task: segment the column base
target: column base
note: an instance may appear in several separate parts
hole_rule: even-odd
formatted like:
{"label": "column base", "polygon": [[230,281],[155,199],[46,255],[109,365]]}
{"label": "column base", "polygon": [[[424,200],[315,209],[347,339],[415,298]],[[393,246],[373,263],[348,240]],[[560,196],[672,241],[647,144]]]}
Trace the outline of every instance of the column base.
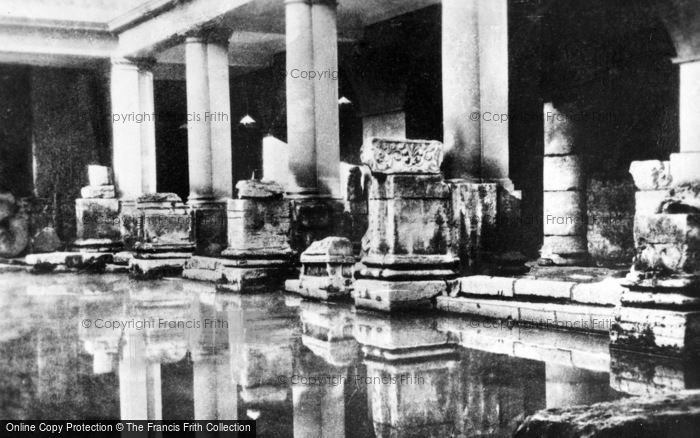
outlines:
{"label": "column base", "polygon": [[362,279],[355,282],[353,288],[353,297],[356,307],[387,312],[412,309],[433,309],[433,299],[439,295],[444,294],[456,286],[457,280],[434,280],[412,281],[388,281],[368,279]]}
{"label": "column base", "polygon": [[185,262],[182,276],[187,279],[217,283],[219,289],[226,292],[247,293],[274,292],[280,290],[285,280],[291,275],[292,271],[289,257],[232,259],[195,256]]}

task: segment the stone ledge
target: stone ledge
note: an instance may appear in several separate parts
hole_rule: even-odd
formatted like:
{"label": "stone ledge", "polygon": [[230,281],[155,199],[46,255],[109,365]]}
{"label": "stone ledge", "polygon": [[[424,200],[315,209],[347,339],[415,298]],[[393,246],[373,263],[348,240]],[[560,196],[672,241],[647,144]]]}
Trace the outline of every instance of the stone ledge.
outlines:
{"label": "stone ledge", "polygon": [[577,303],[611,306],[617,305],[624,290],[622,286],[622,279],[608,279],[595,283],[578,283],[570,281],[559,281],[548,279],[514,278],[505,277],[472,276],[460,278],[460,292],[465,294],[501,298],[518,298],[533,297],[541,299],[546,298],[554,300],[567,300]]}
{"label": "stone ledge", "polygon": [[437,296],[448,291],[450,282],[441,280],[425,281],[389,281],[360,279],[354,283],[353,298],[357,307],[385,311],[392,311],[401,309],[432,308],[432,299]]}
{"label": "stone ledge", "polygon": [[541,411],[529,417],[520,425],[515,433],[515,438],[554,437],[569,438],[586,436],[590,438],[619,437],[653,438],[662,437],[694,437],[700,428],[700,390],[690,390],[666,395],[630,398],[584,406],[579,406],[562,409],[550,409]]}
{"label": "stone ledge", "polygon": [[437,301],[437,308],[445,312],[477,315],[490,318],[501,319],[509,319],[537,327],[553,329],[566,329],[586,331],[608,332],[613,324],[615,313],[615,308],[589,305],[541,303],[483,298],[438,296]]}

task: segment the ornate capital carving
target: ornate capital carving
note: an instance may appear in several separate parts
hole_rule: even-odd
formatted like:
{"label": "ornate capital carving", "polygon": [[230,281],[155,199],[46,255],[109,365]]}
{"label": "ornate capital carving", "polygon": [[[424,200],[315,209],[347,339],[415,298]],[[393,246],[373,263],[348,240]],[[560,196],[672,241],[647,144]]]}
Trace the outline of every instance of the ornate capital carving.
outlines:
{"label": "ornate capital carving", "polygon": [[364,164],[370,167],[371,173],[386,174],[439,174],[443,158],[443,145],[439,141],[368,138],[362,146],[361,159]]}

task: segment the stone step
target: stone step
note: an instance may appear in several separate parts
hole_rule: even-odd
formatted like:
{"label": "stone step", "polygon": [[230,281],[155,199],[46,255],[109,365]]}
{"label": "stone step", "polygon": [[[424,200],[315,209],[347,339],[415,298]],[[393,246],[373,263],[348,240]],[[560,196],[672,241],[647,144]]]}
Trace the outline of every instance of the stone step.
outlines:
{"label": "stone step", "polygon": [[595,283],[579,283],[571,281],[562,281],[547,279],[540,279],[484,276],[475,276],[463,277],[459,279],[460,284],[459,293],[464,294],[498,298],[520,298],[535,297],[540,299],[567,300],[577,303],[605,306],[614,306],[619,304],[621,295],[625,289],[622,286],[623,279],[611,278]]}
{"label": "stone step", "polygon": [[568,304],[540,303],[514,300],[462,297],[438,296],[437,301],[437,308],[445,312],[475,315],[498,319],[508,319],[514,321],[518,321],[520,326],[531,326],[539,328],[579,330],[583,331],[608,332],[613,324],[615,316],[615,308],[580,304]]}

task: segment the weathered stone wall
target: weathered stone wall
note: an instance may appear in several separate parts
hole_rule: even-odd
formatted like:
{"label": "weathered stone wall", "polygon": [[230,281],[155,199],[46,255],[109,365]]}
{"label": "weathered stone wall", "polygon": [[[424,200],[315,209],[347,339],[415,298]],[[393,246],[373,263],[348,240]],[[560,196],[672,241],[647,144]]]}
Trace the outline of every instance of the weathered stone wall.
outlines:
{"label": "weathered stone wall", "polygon": [[37,198],[37,211],[50,212],[50,220],[35,219],[54,226],[63,242],[69,242],[75,238],[75,199],[80,197],[80,189],[87,184],[87,164],[109,164],[109,137],[103,79],[94,71],[48,68],[32,68],[31,73],[31,109],[33,144],[33,154],[35,169],[35,194]]}
{"label": "weathered stone wall", "polygon": [[630,264],[634,255],[634,247],[633,230],[635,207],[635,187],[631,179],[617,180],[603,180],[595,177],[588,180],[587,198],[588,230],[587,229],[588,250],[593,262],[598,265],[609,265],[620,264],[626,267]]}

